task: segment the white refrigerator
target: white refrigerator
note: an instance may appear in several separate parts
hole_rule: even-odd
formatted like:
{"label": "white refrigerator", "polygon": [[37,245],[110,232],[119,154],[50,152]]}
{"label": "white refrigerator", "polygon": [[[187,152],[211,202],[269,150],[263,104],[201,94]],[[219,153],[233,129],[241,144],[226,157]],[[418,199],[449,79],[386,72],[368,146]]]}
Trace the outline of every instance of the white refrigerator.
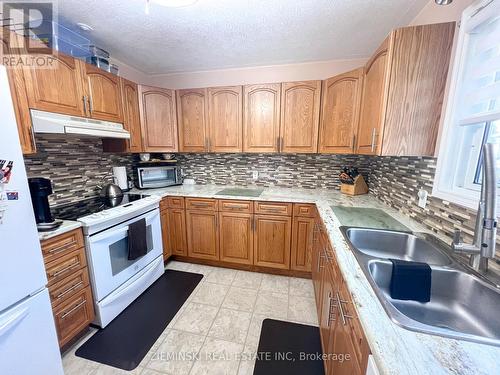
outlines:
{"label": "white refrigerator", "polygon": [[[0,64],[0,164],[0,182],[0,203],[0,375],[63,374],[62,365],[48,291],[46,286],[47,282],[29,190],[27,179],[5,67]],[[11,170],[9,182],[5,183],[7,172]]]}

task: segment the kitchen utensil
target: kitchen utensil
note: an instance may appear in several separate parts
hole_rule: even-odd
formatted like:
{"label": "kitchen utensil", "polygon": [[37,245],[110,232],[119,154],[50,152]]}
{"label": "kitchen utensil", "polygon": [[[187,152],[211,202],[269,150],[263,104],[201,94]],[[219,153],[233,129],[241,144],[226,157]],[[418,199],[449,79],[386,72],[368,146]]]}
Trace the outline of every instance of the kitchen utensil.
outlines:
{"label": "kitchen utensil", "polygon": [[121,188],[117,185],[110,183],[101,187],[100,196],[103,198],[107,198],[107,199],[120,197],[123,196],[123,192]]}

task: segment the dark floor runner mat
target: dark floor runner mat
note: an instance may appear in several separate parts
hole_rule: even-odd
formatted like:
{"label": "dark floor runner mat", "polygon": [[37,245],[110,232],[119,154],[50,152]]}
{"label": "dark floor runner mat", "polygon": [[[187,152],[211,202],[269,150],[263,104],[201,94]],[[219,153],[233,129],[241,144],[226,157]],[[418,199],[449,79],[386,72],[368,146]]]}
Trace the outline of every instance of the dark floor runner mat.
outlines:
{"label": "dark floor runner mat", "polygon": [[[320,375],[324,375],[324,367],[321,358],[322,350],[321,345],[319,328],[312,326],[269,319],[263,321],[262,327],[254,371],[253,375]],[[304,360],[306,354],[314,355],[314,359]]]}
{"label": "dark floor runner mat", "polygon": [[105,328],[98,331],[76,351],[76,355],[83,358],[130,371],[136,368],[172,319],[204,276],[204,275],[171,270],[166,270],[164,274]]}

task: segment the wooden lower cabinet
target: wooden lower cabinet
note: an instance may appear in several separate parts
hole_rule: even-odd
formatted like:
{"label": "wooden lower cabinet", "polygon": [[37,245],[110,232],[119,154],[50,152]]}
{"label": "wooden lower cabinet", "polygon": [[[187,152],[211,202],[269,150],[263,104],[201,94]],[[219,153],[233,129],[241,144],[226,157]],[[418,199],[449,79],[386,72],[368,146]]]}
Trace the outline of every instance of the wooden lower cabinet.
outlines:
{"label": "wooden lower cabinet", "polygon": [[183,209],[175,209],[169,208],[168,211],[168,221],[167,219],[168,227],[167,232],[169,237],[169,241],[170,249],[172,255],[184,255],[184,256],[188,254],[186,222],[186,211]]}
{"label": "wooden lower cabinet", "polygon": [[87,327],[94,318],[94,312],[92,294],[89,286],[87,287],[73,297],[68,299],[56,307],[53,307],[53,311],[60,347],[64,346],[80,332]]}
{"label": "wooden lower cabinet", "polygon": [[172,254],[172,248],[171,239],[169,233],[170,226],[169,221],[169,211],[168,209],[164,209],[160,211],[160,215],[162,230],[163,257],[164,261],[168,260],[168,259]]}
{"label": "wooden lower cabinet", "polygon": [[313,231],[315,222],[315,218],[301,217],[293,217],[292,236],[291,261],[290,269],[311,272],[312,259],[311,259],[313,243]]}
{"label": "wooden lower cabinet", "polygon": [[338,356],[343,355],[343,360],[332,358],[324,359],[325,375],[358,375],[365,374],[370,350],[362,329],[349,292],[337,264],[334,250],[331,246],[322,224],[319,224],[319,244],[314,249],[313,258],[318,260],[317,267],[313,267],[313,280],[315,287],[318,315],[323,353]]}
{"label": "wooden lower cabinet", "polygon": [[213,211],[196,211],[186,210],[186,217],[187,237],[188,245],[188,256],[196,258],[215,260],[219,260],[219,242],[218,221],[217,212]]}
{"label": "wooden lower cabinet", "polygon": [[82,229],[77,229],[43,241],[41,245],[48,282],[48,288],[60,347],[65,346],[91,323],[94,318],[94,309],[93,298],[89,280],[89,276],[83,239]]}
{"label": "wooden lower cabinet", "polygon": [[290,265],[291,232],[292,226],[292,218],[287,216],[267,215],[255,215],[255,233],[254,256],[254,264],[259,266],[283,269],[289,269]]}
{"label": "wooden lower cabinet", "polygon": [[253,252],[254,240],[253,215],[246,213],[219,212],[220,232],[219,230],[220,260],[223,261],[249,265],[253,264]]}

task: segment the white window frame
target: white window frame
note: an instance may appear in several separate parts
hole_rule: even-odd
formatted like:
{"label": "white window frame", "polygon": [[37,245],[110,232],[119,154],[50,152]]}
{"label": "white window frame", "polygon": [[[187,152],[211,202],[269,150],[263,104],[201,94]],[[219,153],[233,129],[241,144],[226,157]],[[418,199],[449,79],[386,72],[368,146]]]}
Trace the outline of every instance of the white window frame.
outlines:
{"label": "white window frame", "polygon": [[[444,125],[439,145],[439,150],[436,173],[432,192],[432,196],[472,209],[477,209],[478,204],[480,197],[480,185],[474,184],[469,184],[465,187],[456,187],[453,181],[456,176],[456,160],[460,158],[461,154],[460,145],[463,143],[457,139],[456,130],[459,125],[456,118],[457,108],[459,101],[459,81],[463,75],[465,65],[469,35],[467,24],[472,21],[471,17],[483,11],[488,12],[500,11],[500,0],[483,0],[475,2],[462,13],[460,28],[454,60],[444,121]],[[484,119],[478,118],[478,123],[489,119]],[[500,209],[500,198],[498,201],[498,209]]]}

